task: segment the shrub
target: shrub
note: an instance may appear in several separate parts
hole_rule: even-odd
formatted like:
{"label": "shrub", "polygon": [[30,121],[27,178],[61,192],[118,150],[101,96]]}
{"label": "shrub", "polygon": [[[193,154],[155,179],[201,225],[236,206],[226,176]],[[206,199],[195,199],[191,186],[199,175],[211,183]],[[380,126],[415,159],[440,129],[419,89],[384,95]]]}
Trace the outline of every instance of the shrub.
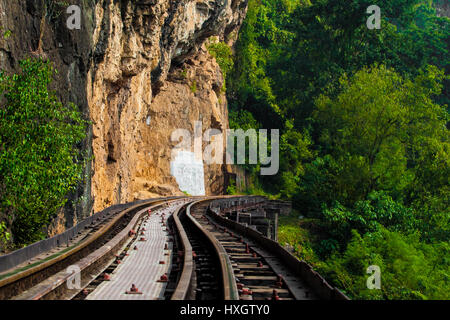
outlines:
{"label": "shrub", "polygon": [[[209,53],[215,58],[221,69],[225,79],[233,68],[234,64],[232,51],[230,47],[226,43],[222,42],[212,43],[207,46]],[[223,88],[225,90],[225,83]]]}
{"label": "shrub", "polygon": [[237,194],[236,183],[234,179],[230,179],[229,184],[227,188],[226,193],[229,195],[235,195]]}
{"label": "shrub", "polygon": [[0,203],[1,218],[12,231],[13,239],[16,245],[24,245],[42,239],[45,235],[44,228],[66,202],[65,196],[81,181],[83,165],[80,155],[76,147],[85,137],[86,122],[74,105],[64,106],[53,93],[48,91],[48,87],[52,81],[52,76],[55,71],[49,61],[45,62],[41,59],[27,59],[20,62],[21,73],[10,76],[0,71],[0,98],[2,102],[0,109]]}
{"label": "shrub", "polygon": [[[438,243],[431,245],[422,243],[418,234],[405,235],[395,231],[390,231],[382,227],[378,231],[361,236],[358,232],[353,231],[353,237],[343,254],[336,253],[320,266],[320,272],[335,285],[342,289],[354,299],[449,299],[450,286],[448,281],[449,253],[450,248],[447,242]],[[381,272],[381,290],[371,290],[367,288],[366,282],[369,275],[365,272],[370,265],[379,265]]]}

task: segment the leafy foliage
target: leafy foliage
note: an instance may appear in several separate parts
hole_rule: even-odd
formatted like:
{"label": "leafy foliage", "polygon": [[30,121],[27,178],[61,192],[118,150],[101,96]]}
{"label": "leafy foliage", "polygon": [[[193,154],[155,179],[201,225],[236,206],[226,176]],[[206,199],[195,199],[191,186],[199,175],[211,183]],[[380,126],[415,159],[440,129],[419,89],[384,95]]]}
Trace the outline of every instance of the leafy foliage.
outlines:
{"label": "leafy foliage", "polygon": [[232,56],[232,52],[231,49],[226,43],[222,42],[218,42],[216,43],[212,43],[208,45],[208,50],[209,52],[216,60],[224,74],[225,75],[226,75],[232,70],[234,63]]}
{"label": "leafy foliage", "polygon": [[0,112],[0,200],[2,219],[12,231],[13,239],[16,245],[23,245],[42,239],[45,227],[56,213],[66,202],[65,196],[72,190],[82,178],[83,163],[76,146],[84,139],[86,123],[74,105],[63,106],[54,94],[47,89],[51,82],[54,70],[48,61],[26,59],[20,62],[22,73],[10,76],[0,72],[0,92],[3,100]]}
{"label": "leafy foliage", "polygon": [[9,240],[10,240],[11,234],[7,231],[6,224],[3,220],[1,223],[0,221],[0,244],[1,246],[5,246],[7,245]]}
{"label": "leafy foliage", "polygon": [[227,190],[227,194],[230,195],[235,195],[237,194],[236,185],[236,181],[234,179],[230,179],[229,186],[228,184]]}
{"label": "leafy foliage", "polygon": [[[337,200],[347,205],[366,198],[373,190],[385,190],[397,199],[409,200],[418,194],[417,189],[428,185],[427,192],[433,193],[446,187],[449,170],[449,133],[445,126],[448,116],[445,108],[432,102],[432,95],[440,93],[439,81],[444,75],[433,67],[413,81],[404,79],[393,71],[382,66],[362,70],[356,74],[350,82],[346,77],[341,79],[341,92],[335,99],[322,95],[317,100],[317,109],[313,116],[319,126],[323,129],[320,137],[321,153],[325,154],[333,167],[328,170],[324,168],[317,174],[325,185],[319,188],[330,187],[326,192],[332,194],[328,201]],[[422,172],[437,166],[442,170],[437,174],[430,185],[430,172]],[[310,188],[317,188],[306,180],[303,191],[306,198],[310,198]],[[318,207],[310,209],[317,211]]]}
{"label": "leafy foliage", "polygon": [[[410,0],[380,1],[356,0],[347,1],[331,0],[316,1],[300,0],[250,0],[248,14],[237,41],[234,67],[228,76],[228,99],[232,110],[230,124],[281,129],[280,148],[280,173],[275,176],[259,178],[265,189],[282,198],[293,200],[294,207],[315,223],[287,228],[281,225],[280,234],[293,245],[298,256],[320,266],[330,279],[353,297],[365,299],[447,298],[449,260],[439,258],[448,250],[450,218],[448,105],[450,101],[448,72],[450,67],[449,58],[450,19],[437,16],[432,1]],[[383,267],[383,292],[369,291],[365,284],[367,266],[379,263]],[[382,29],[369,30],[366,25],[368,7],[375,4],[382,8]],[[408,275],[407,264],[421,275],[433,273],[426,279],[419,275]],[[309,228],[319,229],[322,236],[310,236]],[[392,242],[391,246],[382,244],[382,238]],[[405,248],[413,252],[407,255]]]}
{"label": "leafy foliage", "polygon": [[[353,298],[362,299],[449,299],[450,286],[448,280],[450,248],[448,244],[444,242],[431,245],[421,242],[418,236],[413,234],[407,236],[382,228],[375,232],[362,236],[354,230],[352,239],[343,254],[334,254],[324,263],[319,266],[319,270],[329,279]],[[366,285],[367,277],[366,270],[369,265],[378,265],[381,270],[381,290],[369,290]]]}
{"label": "leafy foliage", "polygon": [[[209,53],[215,58],[221,69],[225,78],[229,74],[233,67],[234,63],[232,55],[232,51],[230,47],[226,43],[222,42],[215,42],[217,43],[212,43],[207,46]],[[225,82],[223,87],[226,88]]]}

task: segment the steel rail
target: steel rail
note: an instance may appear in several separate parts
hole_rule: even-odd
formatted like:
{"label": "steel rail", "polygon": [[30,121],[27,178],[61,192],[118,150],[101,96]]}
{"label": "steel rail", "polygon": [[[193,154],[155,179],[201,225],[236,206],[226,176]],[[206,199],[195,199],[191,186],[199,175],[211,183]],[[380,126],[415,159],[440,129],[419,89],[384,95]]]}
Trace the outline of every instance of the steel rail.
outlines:
{"label": "steel rail", "polygon": [[154,210],[168,202],[164,201],[163,203],[144,208],[135,214],[131,221],[112,239],[90,254],[76,263],[80,270],[80,278],[82,286],[78,289],[69,289],[62,286],[74,275],[63,270],[52,276],[25,293],[14,298],[18,300],[34,300],[56,298],[71,299],[94,280],[92,277],[93,273],[100,274],[109,266],[111,257],[114,261],[114,255],[127,241],[131,241],[129,235],[129,231],[136,228],[139,222],[147,212],[150,209]]}
{"label": "steel rail", "polygon": [[[300,275],[319,297],[326,300],[351,300],[337,288],[332,286],[308,264],[304,260],[300,261],[277,242],[266,237],[257,231],[250,228],[239,223],[226,218],[214,211],[209,207],[207,211],[207,216],[221,225],[229,228],[241,236],[254,240],[259,247],[267,250],[279,258],[285,266],[292,270],[295,274]],[[289,284],[286,284],[289,289]]]}
{"label": "steel rail", "polygon": [[219,259],[221,272],[222,275],[223,291],[224,300],[239,300],[239,296],[235,278],[234,275],[232,266],[228,254],[224,248],[216,238],[210,232],[203,228],[199,222],[192,216],[190,212],[192,207],[199,204],[203,202],[209,202],[213,199],[209,199],[205,200],[198,201],[189,205],[187,209],[186,215],[197,228],[201,232],[205,235],[207,239],[211,242]]}
{"label": "steel rail", "polygon": [[[146,207],[169,201],[169,199],[161,199],[157,200],[151,200],[133,206],[117,214],[108,222],[82,242],[77,244],[69,250],[60,254],[54,258],[50,259],[30,268],[12,275],[4,279],[0,280],[0,297],[3,299],[7,299],[18,295],[23,292],[50,277],[46,276],[36,281],[27,281],[30,282],[21,286],[19,283],[36,275],[37,276],[44,271],[61,263],[78,253],[83,249],[87,249],[89,245],[93,244],[104,236],[130,212]],[[20,287],[21,289],[13,288],[14,284]]]}
{"label": "steel rail", "polygon": [[192,289],[192,280],[194,273],[194,264],[191,244],[183,227],[180,221],[179,216],[180,212],[185,209],[186,206],[190,206],[191,204],[182,207],[177,210],[173,215],[173,220],[183,247],[184,255],[183,269],[175,290],[172,295],[171,300],[186,300],[190,298],[190,294]]}

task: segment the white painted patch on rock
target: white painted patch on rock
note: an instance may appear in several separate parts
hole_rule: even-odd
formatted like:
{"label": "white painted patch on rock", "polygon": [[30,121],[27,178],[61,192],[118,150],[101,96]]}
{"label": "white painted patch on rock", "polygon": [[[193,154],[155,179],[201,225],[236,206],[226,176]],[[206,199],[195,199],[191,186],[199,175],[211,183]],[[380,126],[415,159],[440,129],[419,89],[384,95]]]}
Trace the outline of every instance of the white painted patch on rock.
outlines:
{"label": "white painted patch on rock", "polygon": [[188,193],[193,196],[200,196],[205,195],[204,172],[203,162],[195,159],[195,155],[193,152],[185,151],[179,151],[174,160],[170,164],[171,169],[170,169],[172,176],[174,176],[179,186],[180,190]]}

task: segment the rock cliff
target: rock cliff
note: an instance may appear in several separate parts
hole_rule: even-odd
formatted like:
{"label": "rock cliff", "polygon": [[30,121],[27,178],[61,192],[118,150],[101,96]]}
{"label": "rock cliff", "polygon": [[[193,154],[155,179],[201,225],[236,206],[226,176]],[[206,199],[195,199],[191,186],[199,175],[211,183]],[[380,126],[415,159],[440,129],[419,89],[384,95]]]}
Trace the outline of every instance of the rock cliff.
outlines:
{"label": "rock cliff", "polygon": [[436,9],[437,15],[441,17],[450,17],[450,4],[448,1],[444,0],[434,0],[434,5]]}
{"label": "rock cliff", "polygon": [[[203,128],[228,129],[226,98],[221,89],[224,81],[220,67],[205,47],[205,42],[213,36],[232,44],[247,11],[247,0],[76,0],[63,2],[51,0],[0,0],[1,29],[10,31],[11,37],[0,39],[0,69],[17,72],[19,59],[30,56],[40,56],[52,60],[59,72],[53,88],[64,103],[74,101],[91,121],[88,137],[80,149],[85,150],[94,158],[85,171],[85,180],[74,194],[68,204],[55,222],[51,233],[59,232],[87,215],[111,205],[159,195],[181,194],[176,181],[170,173],[171,152],[176,143],[171,141],[171,132],[179,128],[193,131],[194,121],[201,121]],[[224,191],[224,167],[220,165],[204,166],[205,189],[207,194],[217,194]],[[82,14],[81,29],[68,30],[67,25],[67,3],[80,6]]]}

